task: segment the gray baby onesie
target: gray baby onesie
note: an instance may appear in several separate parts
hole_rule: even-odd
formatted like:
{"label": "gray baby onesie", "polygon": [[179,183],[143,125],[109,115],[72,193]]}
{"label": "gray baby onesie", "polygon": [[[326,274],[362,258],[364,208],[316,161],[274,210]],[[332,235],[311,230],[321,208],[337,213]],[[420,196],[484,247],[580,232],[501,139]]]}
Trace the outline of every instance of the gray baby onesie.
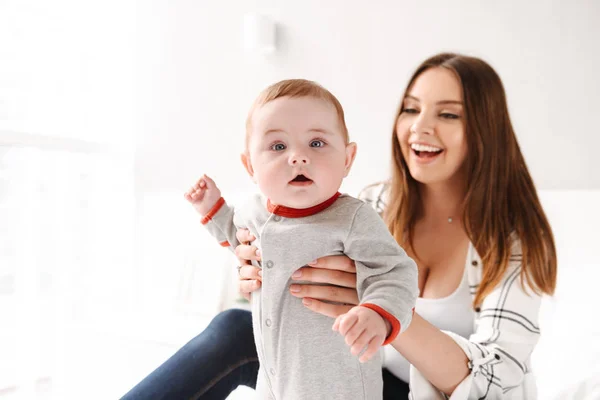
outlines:
{"label": "gray baby onesie", "polygon": [[234,210],[221,199],[203,220],[206,228],[223,245],[233,250],[238,244],[235,234],[238,228],[247,228],[257,238],[254,244],[261,250],[262,288],[252,294],[253,329],[260,365],[256,391],[261,399],[291,400],[318,399],[361,399],[376,400],[382,398],[382,368],[379,353],[366,363],[360,363],[340,334],[331,330],[334,319],[316,313],[303,306],[302,300],[291,295],[289,291],[290,284],[300,282],[291,280],[292,273],[306,264],[323,256],[344,254],[355,261],[357,272],[357,288],[360,304],[367,304],[391,322],[394,336],[409,326],[418,292],[416,264],[397,243],[380,217],[370,206],[350,196],[338,194],[327,203],[299,213],[285,207],[271,205],[262,195],[256,194],[241,208]]}

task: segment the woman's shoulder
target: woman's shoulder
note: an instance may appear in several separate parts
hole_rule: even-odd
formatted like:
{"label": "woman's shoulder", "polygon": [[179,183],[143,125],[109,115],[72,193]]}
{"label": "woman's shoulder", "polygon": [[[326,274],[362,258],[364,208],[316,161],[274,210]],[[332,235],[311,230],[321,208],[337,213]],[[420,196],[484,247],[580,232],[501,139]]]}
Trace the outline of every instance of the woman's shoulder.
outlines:
{"label": "woman's shoulder", "polygon": [[364,202],[370,205],[380,214],[382,214],[386,207],[388,191],[389,187],[389,181],[382,181],[369,185],[361,190],[358,195],[358,198]]}

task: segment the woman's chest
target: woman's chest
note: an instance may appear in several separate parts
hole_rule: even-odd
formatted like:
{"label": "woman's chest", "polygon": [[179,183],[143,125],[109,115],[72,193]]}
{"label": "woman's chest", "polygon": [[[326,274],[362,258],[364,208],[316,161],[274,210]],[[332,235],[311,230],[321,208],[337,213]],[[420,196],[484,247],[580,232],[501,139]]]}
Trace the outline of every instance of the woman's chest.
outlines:
{"label": "woman's chest", "polygon": [[459,285],[465,272],[466,263],[470,242],[465,233],[460,229],[447,228],[443,229],[420,231],[416,231],[413,241],[413,249],[407,253],[416,261],[419,271],[419,280],[420,298],[444,298],[455,292]]}

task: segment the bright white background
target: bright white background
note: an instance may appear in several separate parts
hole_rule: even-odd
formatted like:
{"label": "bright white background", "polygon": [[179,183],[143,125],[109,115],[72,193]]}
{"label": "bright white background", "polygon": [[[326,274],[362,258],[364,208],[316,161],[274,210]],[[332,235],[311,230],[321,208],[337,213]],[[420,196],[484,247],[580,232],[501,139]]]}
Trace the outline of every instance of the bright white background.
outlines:
{"label": "bright white background", "polygon": [[[543,327],[547,327],[536,354],[536,367],[543,384],[540,399],[558,395],[558,390],[600,371],[598,363],[600,328],[594,319],[599,265],[595,250],[600,222],[600,175],[595,160],[600,141],[597,112],[600,107],[599,1],[496,1],[461,0],[453,2],[363,1],[150,1],[0,0],[0,323],[0,398],[116,398],[205,326],[215,312],[236,303],[230,288],[232,258],[203,232],[181,194],[202,172],[212,175],[233,203],[254,189],[239,162],[246,112],[253,98],[265,86],[281,78],[300,77],[317,80],[337,95],[345,108],[350,135],[359,147],[357,162],[342,189],[354,195],[366,184],[388,177],[388,145],[394,114],[410,72],[426,57],[440,51],[459,51],[484,58],[496,68],[504,82],[519,141],[552,223],[559,247],[559,286],[555,300],[545,302]],[[262,12],[278,23],[278,52],[268,57],[243,52],[243,16],[251,12]]]}

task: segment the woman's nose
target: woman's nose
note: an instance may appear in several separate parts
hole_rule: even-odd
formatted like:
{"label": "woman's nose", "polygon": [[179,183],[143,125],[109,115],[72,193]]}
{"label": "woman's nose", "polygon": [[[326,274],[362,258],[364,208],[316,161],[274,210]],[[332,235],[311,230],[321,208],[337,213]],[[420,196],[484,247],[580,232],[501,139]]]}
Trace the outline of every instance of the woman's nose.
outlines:
{"label": "woman's nose", "polygon": [[420,134],[433,134],[434,131],[433,124],[431,121],[431,118],[429,118],[423,113],[421,113],[410,128],[411,133]]}

